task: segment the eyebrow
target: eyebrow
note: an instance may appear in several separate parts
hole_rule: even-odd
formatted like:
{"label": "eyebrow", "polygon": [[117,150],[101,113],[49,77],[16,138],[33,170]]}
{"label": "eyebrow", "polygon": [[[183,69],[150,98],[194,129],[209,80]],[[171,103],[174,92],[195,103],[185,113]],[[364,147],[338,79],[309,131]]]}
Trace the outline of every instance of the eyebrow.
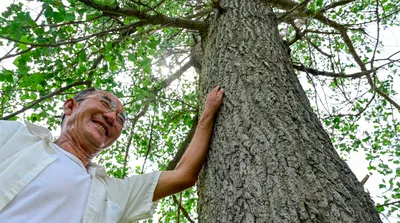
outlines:
{"label": "eyebrow", "polygon": [[[102,97],[110,103],[113,107],[117,108],[117,107],[114,101],[106,95],[102,95]],[[127,117],[125,112],[119,111],[119,112],[122,116],[125,122],[127,119]]]}

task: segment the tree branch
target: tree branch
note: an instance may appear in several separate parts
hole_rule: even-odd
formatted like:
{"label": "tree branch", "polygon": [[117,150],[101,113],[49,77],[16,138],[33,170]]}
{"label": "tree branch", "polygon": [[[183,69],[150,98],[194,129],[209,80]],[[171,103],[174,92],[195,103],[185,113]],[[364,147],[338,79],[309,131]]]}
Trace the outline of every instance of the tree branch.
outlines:
{"label": "tree branch", "polygon": [[124,30],[129,29],[132,27],[137,26],[137,22],[129,25],[112,29],[106,30],[99,32],[86,36],[70,40],[71,41],[62,41],[60,42],[43,44],[39,43],[31,43],[25,42],[0,35],[0,38],[6,39],[10,41],[22,44],[29,45],[32,47],[56,47],[64,45],[73,44],[83,41],[87,40],[93,37],[103,36],[108,34],[112,32],[115,32]]}
{"label": "tree branch", "polygon": [[[177,223],[180,223],[180,210],[182,210],[178,207],[177,214]],[[180,195],[178,206],[179,206],[181,206],[182,202],[182,192],[179,193]]]}
{"label": "tree branch", "polygon": [[297,66],[298,65],[293,65],[293,68],[297,70],[309,73],[315,76],[323,76],[339,78],[353,78],[353,79],[362,77],[375,71],[376,70],[368,70],[366,71],[349,74],[339,73],[329,72],[323,71],[319,71],[315,69],[311,68],[304,67],[303,65]]}
{"label": "tree branch", "polygon": [[307,42],[319,52],[323,55],[329,58],[333,58],[334,56],[325,52],[312,42],[310,38],[308,37],[304,38],[308,41]]}
{"label": "tree branch", "polygon": [[182,212],[182,213],[189,222],[194,223],[195,223],[190,217],[188,213],[181,205],[175,195],[172,195],[172,196],[174,203],[178,205],[178,207]]}
{"label": "tree branch", "polygon": [[184,17],[185,19],[189,19],[198,18],[209,14],[216,10],[215,8],[207,8],[195,14]]}
{"label": "tree branch", "polygon": [[375,13],[377,17],[376,24],[377,22],[377,35],[376,42],[373,53],[370,64],[371,69],[373,69],[374,66],[373,65],[375,58],[376,54],[380,39],[380,25],[379,8],[379,2],[380,1],[376,0],[376,8]]}
{"label": "tree branch", "polygon": [[[5,59],[6,59],[16,56],[23,54],[27,52],[28,52],[34,48],[35,47],[31,47],[27,48],[27,49],[14,54],[9,54],[9,52],[4,56],[0,58],[0,62],[4,60]],[[1,39],[1,35],[0,37]]]}
{"label": "tree branch", "polygon": [[186,19],[171,18],[163,15],[162,14],[150,15],[138,10],[131,8],[124,8],[112,7],[95,3],[91,0],[78,0],[88,6],[111,15],[120,16],[125,16],[134,17],[143,20],[148,21],[149,24],[158,25],[166,25],[170,27],[184,28],[191,30],[206,30],[208,26],[205,22],[201,21],[186,20]]}
{"label": "tree branch", "polygon": [[103,56],[102,54],[98,56],[92,65],[89,70],[88,77],[92,77],[95,71],[95,70],[100,63],[104,58],[104,54]]}
{"label": "tree branch", "polygon": [[[325,17],[322,12],[311,12],[306,9],[302,12],[299,12],[299,16],[303,17],[312,18],[317,20],[324,24],[333,28],[339,32],[350,53],[357,64],[360,67],[362,72],[368,72],[366,66],[362,61],[360,57],[357,53],[354,47],[350,38],[347,33],[347,29],[345,26],[338,23]],[[387,94],[380,90],[375,87],[375,84],[369,73],[366,73],[365,75],[372,90],[377,92],[378,94],[389,102],[400,111],[400,105],[390,98]],[[290,0],[272,0],[271,3],[277,7],[284,10],[290,10],[298,4]]]}
{"label": "tree branch", "polygon": [[340,6],[345,5],[349,3],[356,1],[354,0],[344,0],[336,2],[335,2],[322,8],[322,9],[318,12],[323,13],[333,8]]}
{"label": "tree branch", "polygon": [[161,88],[165,88],[165,87],[170,85],[173,81],[177,79],[192,66],[192,61],[190,60],[180,68],[173,74],[168,77],[161,82]]}
{"label": "tree branch", "polygon": [[362,180],[360,183],[363,185],[365,185],[365,184],[369,178],[370,176],[371,175],[367,174],[366,175]]}
{"label": "tree branch", "polygon": [[154,114],[153,117],[152,121],[150,125],[150,133],[148,143],[147,150],[146,152],[144,161],[142,166],[141,173],[142,174],[144,173],[144,169],[148,156],[150,153],[153,137],[153,128],[154,118]]}
{"label": "tree branch", "polygon": [[61,93],[73,87],[81,85],[89,85],[92,83],[89,81],[78,81],[71,84],[61,88],[58,90],[51,93],[32,102],[29,106],[25,106],[21,109],[13,113],[3,117],[0,120],[7,120],[21,113],[22,113],[38,104],[43,101]]}
{"label": "tree branch", "polygon": [[272,5],[277,7],[283,10],[289,11],[290,10],[294,8],[295,6],[296,8],[297,3],[294,2],[290,0],[272,0],[270,1],[269,1]]}
{"label": "tree branch", "polygon": [[[126,177],[126,171],[127,163],[129,155],[129,151],[133,137],[136,124],[139,119],[146,114],[150,105],[150,101],[147,101],[142,109],[140,113],[138,113],[132,121],[131,129],[127,147],[125,150],[124,162],[123,169],[123,173],[122,177]],[[161,86],[156,86],[156,88],[152,90],[151,91],[151,92],[156,93],[164,88],[168,87],[173,81],[177,79],[191,66],[191,62],[189,61],[176,72],[168,77],[162,81],[161,82]]]}
{"label": "tree branch", "polygon": [[296,4],[289,10],[282,15],[278,18],[278,21],[282,21],[289,15],[295,11],[299,11],[305,8],[310,1],[311,0],[306,0],[300,3],[301,4]]}
{"label": "tree branch", "polygon": [[174,157],[170,162],[167,167],[166,170],[174,170],[177,165],[185,152],[187,149],[195,133],[198,123],[198,114],[196,114],[196,115],[193,119],[193,124],[186,137],[180,148],[179,148]]}
{"label": "tree branch", "polygon": [[128,140],[128,144],[125,150],[124,161],[123,167],[123,171],[122,178],[125,178],[127,175],[127,171],[126,171],[129,153],[129,150],[133,139],[135,127],[139,119],[146,114],[150,105],[150,101],[147,101],[140,112],[138,113],[132,121],[130,127],[131,129]]}
{"label": "tree branch", "polygon": [[378,207],[382,207],[386,206],[393,205],[400,203],[400,200],[392,202],[379,205],[375,206],[378,208]]}
{"label": "tree branch", "polygon": [[[371,20],[369,21],[360,23],[350,24],[345,24],[343,25],[347,27],[352,26],[358,26],[365,25],[371,23],[376,22],[376,20]],[[382,17],[381,18],[381,19],[385,19],[393,15],[398,15],[400,11],[400,9],[397,10]]]}

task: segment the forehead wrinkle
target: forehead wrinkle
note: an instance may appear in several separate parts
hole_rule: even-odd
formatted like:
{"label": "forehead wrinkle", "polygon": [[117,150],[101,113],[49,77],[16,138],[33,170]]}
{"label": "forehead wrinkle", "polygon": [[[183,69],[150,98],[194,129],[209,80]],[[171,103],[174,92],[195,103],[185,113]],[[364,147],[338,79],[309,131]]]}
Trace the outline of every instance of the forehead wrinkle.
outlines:
{"label": "forehead wrinkle", "polygon": [[116,107],[116,105],[114,101],[111,101],[113,100],[106,95],[102,95],[102,97],[112,104],[112,105]]}
{"label": "forehead wrinkle", "polygon": [[116,106],[117,104],[114,100],[112,99],[114,99],[118,101],[120,103],[117,103],[122,106],[119,106],[124,110],[124,106],[123,108],[122,103],[119,99],[118,97],[111,93],[106,91],[101,90],[97,91],[103,96],[106,97],[107,100],[111,102],[112,101]]}

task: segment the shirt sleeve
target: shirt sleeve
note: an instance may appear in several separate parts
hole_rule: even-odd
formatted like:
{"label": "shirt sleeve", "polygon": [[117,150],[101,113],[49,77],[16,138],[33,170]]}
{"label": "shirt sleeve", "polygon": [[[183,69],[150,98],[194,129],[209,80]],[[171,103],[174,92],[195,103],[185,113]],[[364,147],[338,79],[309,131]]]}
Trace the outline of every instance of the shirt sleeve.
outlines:
{"label": "shirt sleeve", "polygon": [[152,172],[152,173],[128,177],[122,180],[120,179],[111,178],[108,184],[109,190],[109,195],[112,200],[122,209],[122,215],[119,221],[123,223],[128,222],[136,221],[148,218],[151,218],[154,211],[157,206],[157,202],[152,202],[154,191],[157,185],[161,172]]}

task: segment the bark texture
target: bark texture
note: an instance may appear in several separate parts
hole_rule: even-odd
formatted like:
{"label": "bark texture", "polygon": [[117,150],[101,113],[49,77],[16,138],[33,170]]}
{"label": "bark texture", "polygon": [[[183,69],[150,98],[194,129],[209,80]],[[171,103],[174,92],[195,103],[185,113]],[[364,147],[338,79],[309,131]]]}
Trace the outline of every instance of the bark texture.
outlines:
{"label": "bark texture", "polygon": [[204,52],[200,82],[200,88],[203,99],[208,91],[218,84],[224,87],[226,92],[223,105],[217,119],[207,162],[202,171],[199,181],[199,223],[221,222],[272,223],[312,222],[325,223],[377,223],[381,221],[372,201],[345,162],[340,159],[318,119],[312,110],[308,100],[292,68],[287,50],[279,37],[275,16],[265,0],[221,0],[219,14],[213,18],[206,38],[202,40]]}

